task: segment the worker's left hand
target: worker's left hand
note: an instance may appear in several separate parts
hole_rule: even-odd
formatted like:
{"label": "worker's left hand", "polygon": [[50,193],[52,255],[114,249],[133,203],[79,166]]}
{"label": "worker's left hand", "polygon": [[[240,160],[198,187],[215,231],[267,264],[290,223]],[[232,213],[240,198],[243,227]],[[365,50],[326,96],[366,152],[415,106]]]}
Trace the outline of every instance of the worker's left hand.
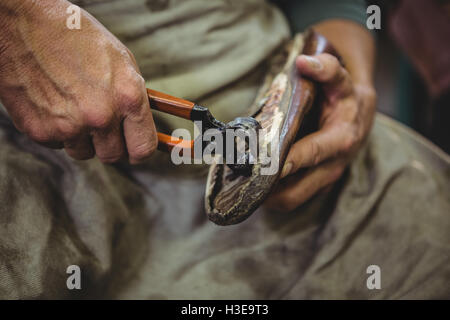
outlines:
{"label": "worker's left hand", "polygon": [[[278,211],[291,211],[322,190],[327,190],[340,178],[347,166],[361,146],[371,127],[375,113],[376,95],[373,86],[353,83],[351,77],[345,68],[343,68],[335,57],[329,54],[322,54],[314,57],[302,55],[297,58],[296,64],[300,73],[321,83],[325,97],[320,117],[319,130],[299,140],[291,147],[281,174],[282,179],[277,188],[267,201],[267,206]],[[297,172],[302,168],[308,168],[307,172]]]}

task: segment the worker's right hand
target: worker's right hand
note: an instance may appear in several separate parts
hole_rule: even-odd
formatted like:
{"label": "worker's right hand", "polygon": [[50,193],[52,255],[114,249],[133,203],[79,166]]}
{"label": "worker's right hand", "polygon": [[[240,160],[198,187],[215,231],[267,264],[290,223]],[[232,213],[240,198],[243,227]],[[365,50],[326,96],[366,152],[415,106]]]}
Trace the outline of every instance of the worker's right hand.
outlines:
{"label": "worker's right hand", "polygon": [[115,37],[94,18],[81,9],[81,29],[70,29],[65,25],[69,15],[66,11],[71,4],[65,0],[42,0],[38,1],[14,0],[15,5],[0,6],[1,23],[0,36],[0,98],[18,130],[27,134],[32,140],[51,147],[64,148],[71,157],[79,160],[91,158],[96,155],[102,162],[111,163],[127,157],[130,163],[138,163],[148,158],[157,146],[157,136],[146,92],[145,84],[131,52]]}

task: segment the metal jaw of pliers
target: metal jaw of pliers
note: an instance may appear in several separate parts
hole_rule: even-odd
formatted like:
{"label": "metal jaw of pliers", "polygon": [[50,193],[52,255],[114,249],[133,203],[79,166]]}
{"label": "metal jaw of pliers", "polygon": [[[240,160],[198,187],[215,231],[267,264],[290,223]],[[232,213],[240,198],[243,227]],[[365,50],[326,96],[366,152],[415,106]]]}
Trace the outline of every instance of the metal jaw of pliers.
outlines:
{"label": "metal jaw of pliers", "polygon": [[[147,92],[151,108],[165,113],[174,115],[195,122],[199,121],[201,124],[201,136],[195,138],[200,140],[185,140],[162,133],[158,132],[158,149],[162,151],[171,152],[175,146],[179,147],[183,149],[187,149],[186,152],[190,152],[191,157],[195,157],[194,147],[197,143],[201,143],[201,152],[203,155],[203,150],[211,143],[202,139],[203,134],[209,129],[218,129],[225,138],[226,129],[236,129],[247,130],[252,129],[257,130],[261,127],[258,121],[250,117],[239,117],[226,124],[214,118],[208,108],[200,106],[190,101],[175,97],[169,95],[155,90],[147,89]],[[244,155],[245,159],[239,162],[235,161],[226,164],[234,171],[241,172],[248,171],[251,166],[249,163],[249,155],[246,151]],[[224,159],[228,158],[224,155],[222,155]],[[233,154],[237,154],[235,149]]]}

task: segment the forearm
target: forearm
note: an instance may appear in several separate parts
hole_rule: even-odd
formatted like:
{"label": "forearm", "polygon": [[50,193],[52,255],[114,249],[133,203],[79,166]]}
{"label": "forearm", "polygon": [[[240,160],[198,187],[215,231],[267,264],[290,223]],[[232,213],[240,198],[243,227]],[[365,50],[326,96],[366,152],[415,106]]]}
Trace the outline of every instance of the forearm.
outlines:
{"label": "forearm", "polygon": [[361,25],[351,21],[342,19],[330,19],[319,23],[313,26],[316,30],[327,38],[335,47],[343,59],[346,68],[349,72],[355,85],[361,85],[373,87],[373,76],[375,53],[375,45],[373,37],[368,30]]}

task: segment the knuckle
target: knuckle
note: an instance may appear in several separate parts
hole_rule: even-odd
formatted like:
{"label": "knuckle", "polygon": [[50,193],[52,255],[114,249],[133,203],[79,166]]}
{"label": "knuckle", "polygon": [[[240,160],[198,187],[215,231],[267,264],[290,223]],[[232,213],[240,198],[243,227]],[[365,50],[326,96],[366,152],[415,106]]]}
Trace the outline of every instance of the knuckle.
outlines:
{"label": "knuckle", "polygon": [[111,110],[105,109],[101,110],[97,110],[88,112],[85,117],[87,125],[91,128],[102,130],[110,127],[112,122],[114,118],[114,114]]}
{"label": "knuckle", "polygon": [[327,56],[329,60],[330,65],[334,68],[334,70],[338,71],[341,66],[339,60],[335,56],[331,54],[327,54]]}
{"label": "knuckle", "polygon": [[25,128],[25,132],[30,138],[30,139],[39,143],[47,143],[52,141],[51,137],[40,125],[36,124],[31,124],[26,130]]}
{"label": "knuckle", "polygon": [[[345,83],[345,81],[351,81],[350,75],[346,69],[338,65],[335,70],[335,71],[333,79],[334,83]],[[348,87],[353,87],[352,85]]]}
{"label": "knuckle", "polygon": [[136,78],[128,83],[120,85],[116,90],[117,94],[117,103],[119,107],[128,113],[130,112],[134,113],[135,112],[139,112],[144,102],[145,97],[144,92],[142,88],[144,87],[143,83],[144,81],[140,75],[137,75]]}
{"label": "knuckle", "polygon": [[27,118],[28,117],[12,117],[12,120],[14,125],[19,132],[26,133],[29,122]]}
{"label": "knuckle", "polygon": [[57,121],[56,124],[56,131],[58,135],[63,139],[61,140],[70,140],[76,137],[79,133],[79,127],[73,123],[65,120],[63,121]]}
{"label": "knuckle", "polygon": [[324,54],[318,58],[322,58],[325,66],[326,66],[326,69],[331,76],[336,75],[340,70],[341,66],[338,59],[334,56],[330,54]]}

